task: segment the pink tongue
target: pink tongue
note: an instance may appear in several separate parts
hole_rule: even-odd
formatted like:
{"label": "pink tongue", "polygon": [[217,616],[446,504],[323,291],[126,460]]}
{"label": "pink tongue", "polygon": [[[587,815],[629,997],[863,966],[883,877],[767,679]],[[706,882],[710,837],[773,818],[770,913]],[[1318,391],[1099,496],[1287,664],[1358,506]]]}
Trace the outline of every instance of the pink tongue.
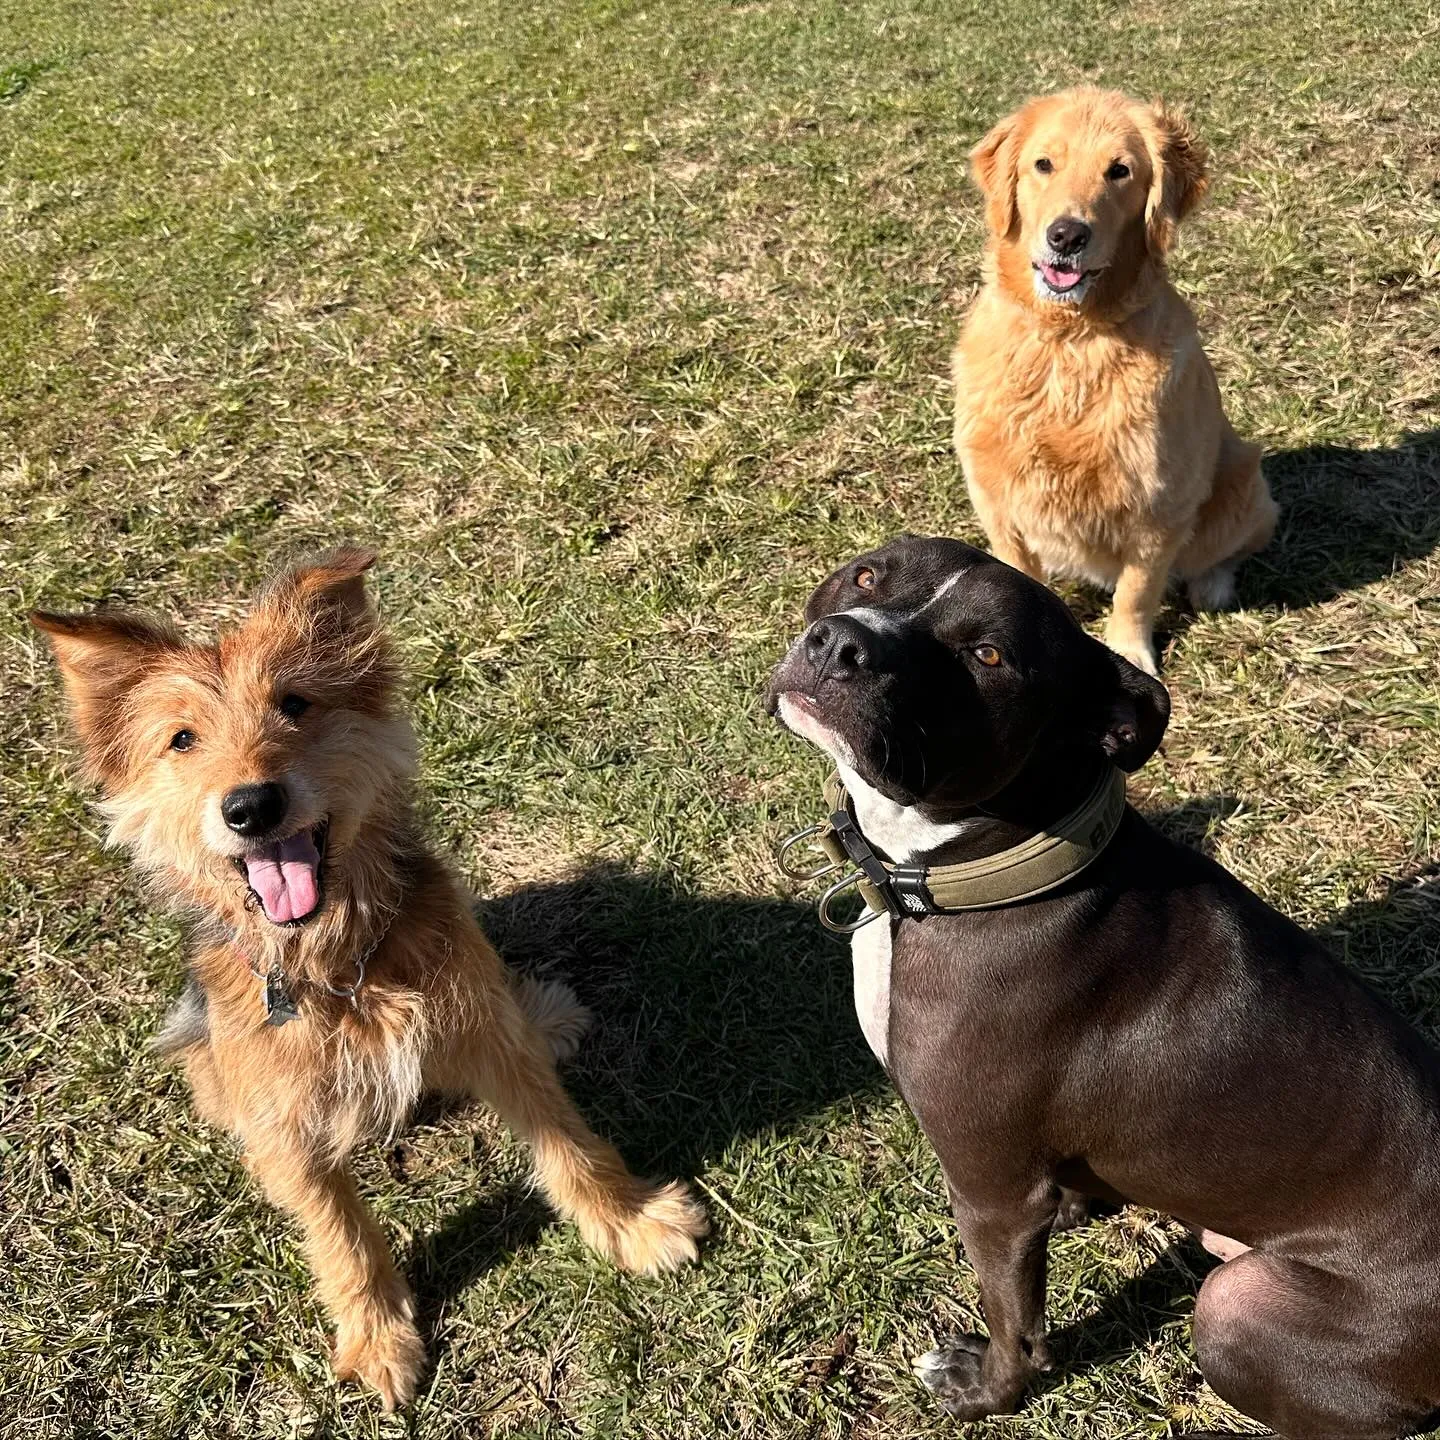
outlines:
{"label": "pink tongue", "polygon": [[1041,264],[1041,271],[1047,283],[1053,289],[1063,291],[1072,288],[1079,283],[1083,276],[1083,271],[1077,270],[1061,270],[1049,265]]}
{"label": "pink tongue", "polygon": [[250,886],[260,898],[268,919],[278,924],[304,919],[318,906],[318,878],[319,854],[310,832],[304,831],[267,848],[266,852],[245,857],[245,865]]}

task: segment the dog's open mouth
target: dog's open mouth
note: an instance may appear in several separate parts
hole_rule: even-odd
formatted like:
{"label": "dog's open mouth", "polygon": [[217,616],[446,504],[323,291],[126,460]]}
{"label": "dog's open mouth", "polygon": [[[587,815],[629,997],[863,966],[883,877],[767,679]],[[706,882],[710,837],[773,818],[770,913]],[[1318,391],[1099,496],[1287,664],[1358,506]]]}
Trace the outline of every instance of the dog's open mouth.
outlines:
{"label": "dog's open mouth", "polygon": [[1040,275],[1045,284],[1052,292],[1062,295],[1074,290],[1085,280],[1090,272],[1078,268],[1039,262],[1034,267]]}
{"label": "dog's open mouth", "polygon": [[268,920],[277,925],[297,925],[311,918],[320,908],[322,897],[322,871],[329,825],[327,820],[314,827],[266,845],[246,855],[235,857],[235,865],[245,876],[251,891],[259,901]]}

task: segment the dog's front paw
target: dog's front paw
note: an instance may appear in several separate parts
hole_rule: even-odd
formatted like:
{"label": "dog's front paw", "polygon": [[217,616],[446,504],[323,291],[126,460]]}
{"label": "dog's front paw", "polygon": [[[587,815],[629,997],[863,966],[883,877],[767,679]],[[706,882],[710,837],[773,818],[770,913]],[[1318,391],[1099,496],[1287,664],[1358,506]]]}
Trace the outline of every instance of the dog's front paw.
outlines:
{"label": "dog's front paw", "polygon": [[705,1212],[683,1183],[673,1182],[660,1188],[642,1188],[625,1214],[595,1224],[595,1218],[581,1216],[582,1231],[591,1244],[609,1256],[620,1268],[641,1273],[656,1273],[673,1270],[698,1258],[697,1240],[708,1232],[709,1224]]}
{"label": "dog's front paw", "polygon": [[1150,643],[1138,637],[1112,634],[1107,634],[1106,641],[1109,647],[1146,674],[1154,678],[1160,678],[1157,660],[1153,647]]}
{"label": "dog's front paw", "polygon": [[1024,1395],[1023,1385],[1015,1394],[996,1394],[994,1387],[983,1380],[983,1363],[990,1342],[981,1336],[960,1336],[948,1347],[931,1350],[918,1358],[913,1365],[915,1375],[940,1401],[949,1414],[963,1421],[977,1420],[989,1415],[1015,1413]]}
{"label": "dog's front paw", "polygon": [[413,1322],[405,1315],[377,1315],[372,1313],[361,1319],[343,1322],[337,1333],[334,1350],[333,1367],[337,1380],[356,1380],[373,1388],[379,1396],[387,1413],[405,1405],[413,1398],[424,1359],[424,1347]]}

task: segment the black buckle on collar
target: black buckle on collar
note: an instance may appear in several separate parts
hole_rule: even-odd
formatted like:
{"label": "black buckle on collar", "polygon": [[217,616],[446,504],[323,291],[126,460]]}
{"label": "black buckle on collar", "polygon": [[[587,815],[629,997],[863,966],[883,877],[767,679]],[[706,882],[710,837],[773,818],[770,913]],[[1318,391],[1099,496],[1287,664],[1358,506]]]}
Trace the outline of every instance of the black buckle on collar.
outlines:
{"label": "black buckle on collar", "polygon": [[[936,904],[927,884],[928,867],[918,866],[894,867],[890,872],[887,905],[892,897],[899,906],[898,917],[922,918],[926,916],[942,913],[941,907]],[[897,913],[892,906],[892,915]]]}
{"label": "black buckle on collar", "polygon": [[831,815],[831,826],[837,838],[860,874],[876,890],[892,918],[921,918],[942,912],[934,901],[927,884],[928,868],[923,866],[888,866],[875,854],[847,810],[838,810]]}

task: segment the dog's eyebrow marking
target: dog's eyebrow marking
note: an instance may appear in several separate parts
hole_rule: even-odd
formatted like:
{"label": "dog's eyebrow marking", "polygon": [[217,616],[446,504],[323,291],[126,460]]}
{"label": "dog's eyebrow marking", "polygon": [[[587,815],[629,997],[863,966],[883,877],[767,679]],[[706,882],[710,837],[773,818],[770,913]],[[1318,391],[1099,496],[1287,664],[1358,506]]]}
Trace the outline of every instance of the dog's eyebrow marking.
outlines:
{"label": "dog's eyebrow marking", "polygon": [[937,587],[936,591],[927,601],[911,614],[909,618],[915,618],[936,604],[951,592],[972,567],[967,566],[957,571]]}

